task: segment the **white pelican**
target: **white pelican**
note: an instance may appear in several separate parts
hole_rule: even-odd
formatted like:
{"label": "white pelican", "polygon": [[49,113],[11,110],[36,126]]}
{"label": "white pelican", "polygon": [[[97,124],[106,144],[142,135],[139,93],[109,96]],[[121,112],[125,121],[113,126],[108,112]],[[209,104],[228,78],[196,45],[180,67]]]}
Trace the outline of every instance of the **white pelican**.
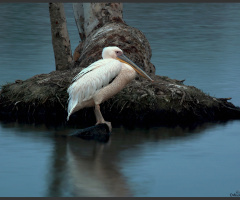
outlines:
{"label": "white pelican", "polygon": [[125,56],[120,48],[116,47],[105,47],[102,52],[102,59],[95,62],[83,70],[73,78],[73,83],[69,87],[67,91],[69,93],[68,112],[67,120],[69,120],[70,115],[79,110],[86,107],[90,107],[95,106],[95,115],[97,123],[96,124],[102,123],[106,123],[109,127],[110,131],[112,130],[111,123],[104,120],[100,110],[100,104],[110,98],[116,94],[121,90],[132,80],[136,77],[136,72],[142,76],[152,81],[153,81],[148,75],[129,59]]}

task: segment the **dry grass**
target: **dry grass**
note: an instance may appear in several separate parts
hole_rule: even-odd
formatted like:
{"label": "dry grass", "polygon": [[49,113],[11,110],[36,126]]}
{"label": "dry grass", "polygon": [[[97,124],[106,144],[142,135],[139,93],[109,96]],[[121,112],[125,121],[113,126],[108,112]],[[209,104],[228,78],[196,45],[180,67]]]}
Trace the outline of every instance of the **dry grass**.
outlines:
{"label": "dry grass", "polygon": [[[113,121],[123,122],[131,121],[131,122],[164,124],[170,122],[184,123],[184,121],[204,121],[220,119],[226,117],[232,117],[239,118],[240,109],[230,103],[225,99],[217,99],[206,94],[194,87],[185,85],[180,81],[161,76],[152,76],[155,82],[150,82],[146,80],[138,79],[133,81],[128,85],[122,91],[102,105],[102,111],[105,116]],[[71,70],[61,71],[55,71],[48,74],[37,75],[24,81],[18,80],[13,83],[2,86],[0,97],[0,109],[1,113],[17,113],[23,115],[30,115],[32,116],[44,113],[46,115],[54,113],[61,113],[62,120],[65,120],[66,115],[68,95],[66,91],[71,82],[72,78],[80,71],[80,68],[75,68]],[[83,122],[90,119],[94,120],[92,109],[84,109],[74,114]]]}

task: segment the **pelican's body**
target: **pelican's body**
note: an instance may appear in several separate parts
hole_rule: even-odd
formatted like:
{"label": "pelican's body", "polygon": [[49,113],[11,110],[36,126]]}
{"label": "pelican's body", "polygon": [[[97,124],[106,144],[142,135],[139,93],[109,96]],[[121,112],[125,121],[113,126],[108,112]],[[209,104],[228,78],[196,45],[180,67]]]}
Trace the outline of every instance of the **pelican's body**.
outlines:
{"label": "pelican's body", "polygon": [[[111,123],[104,120],[101,114],[100,109],[100,104],[113,96],[123,89],[129,82],[135,78],[137,74],[136,72],[143,72],[145,76],[150,79],[140,68],[134,70],[133,65],[136,65],[129,60],[126,61],[124,56],[122,50],[117,47],[107,47],[103,49],[102,55],[103,59],[97,61],[92,64],[88,67],[81,71],[73,80],[73,82],[68,89],[69,96],[68,111],[68,115],[67,119],[69,119],[70,115],[79,110],[86,107],[90,107],[95,106],[95,112],[97,123],[104,123],[108,124],[111,131]],[[132,65],[126,63],[130,61]]]}

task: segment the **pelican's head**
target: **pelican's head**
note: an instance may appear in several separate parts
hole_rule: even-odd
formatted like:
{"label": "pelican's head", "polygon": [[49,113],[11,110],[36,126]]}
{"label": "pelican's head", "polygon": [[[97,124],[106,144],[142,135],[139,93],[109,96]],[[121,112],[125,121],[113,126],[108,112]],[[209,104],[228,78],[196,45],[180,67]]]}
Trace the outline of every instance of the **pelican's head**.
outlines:
{"label": "pelican's head", "polygon": [[110,47],[105,47],[102,52],[102,58],[105,59],[110,58],[117,59],[118,54],[119,55],[122,55],[123,53],[123,52],[120,48],[113,46],[108,46]]}
{"label": "pelican's head", "polygon": [[129,65],[138,73],[143,77],[149,79],[147,80],[154,81],[139,67],[123,54],[123,51],[119,48],[115,46],[111,46],[109,47],[105,47],[102,52],[102,58],[105,59],[109,58],[116,59],[123,63],[125,63]]}

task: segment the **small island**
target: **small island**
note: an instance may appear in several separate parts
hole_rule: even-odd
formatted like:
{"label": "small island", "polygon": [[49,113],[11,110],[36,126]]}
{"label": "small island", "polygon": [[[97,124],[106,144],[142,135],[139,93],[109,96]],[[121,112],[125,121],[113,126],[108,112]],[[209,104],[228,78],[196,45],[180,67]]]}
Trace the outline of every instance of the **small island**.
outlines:
{"label": "small island", "polygon": [[[84,8],[79,3],[75,5],[74,13],[78,27],[81,40],[72,56],[68,43],[69,39],[67,33],[63,13],[57,13],[50,15],[51,19],[53,44],[56,64],[56,70],[48,74],[40,74],[25,80],[17,80],[13,83],[9,83],[2,86],[0,93],[0,117],[6,119],[28,121],[53,122],[66,123],[68,94],[67,89],[72,82],[72,78],[84,68],[88,66],[95,61],[101,58],[102,49],[107,46],[117,46],[123,50],[129,58],[150,75],[154,82],[150,82],[139,77],[126,86],[122,91],[101,105],[101,110],[106,119],[112,122],[113,126],[119,124],[130,126],[171,126],[176,125],[183,126],[194,125],[205,122],[222,121],[233,119],[240,119],[240,108],[227,101],[232,98],[215,98],[192,86],[185,85],[183,80],[177,80],[155,74],[155,66],[150,62],[151,56],[151,48],[144,34],[136,28],[128,26],[124,21],[122,17],[122,6],[118,3],[106,3],[98,4],[99,7],[93,6],[88,7],[91,11],[91,16],[87,15],[83,15],[79,11]],[[72,115],[68,124],[76,124],[91,126],[95,124],[95,120],[94,113],[92,108],[85,108]],[[53,6],[61,6],[61,3],[49,3],[49,12],[62,11]],[[59,26],[55,27],[57,21]]]}

